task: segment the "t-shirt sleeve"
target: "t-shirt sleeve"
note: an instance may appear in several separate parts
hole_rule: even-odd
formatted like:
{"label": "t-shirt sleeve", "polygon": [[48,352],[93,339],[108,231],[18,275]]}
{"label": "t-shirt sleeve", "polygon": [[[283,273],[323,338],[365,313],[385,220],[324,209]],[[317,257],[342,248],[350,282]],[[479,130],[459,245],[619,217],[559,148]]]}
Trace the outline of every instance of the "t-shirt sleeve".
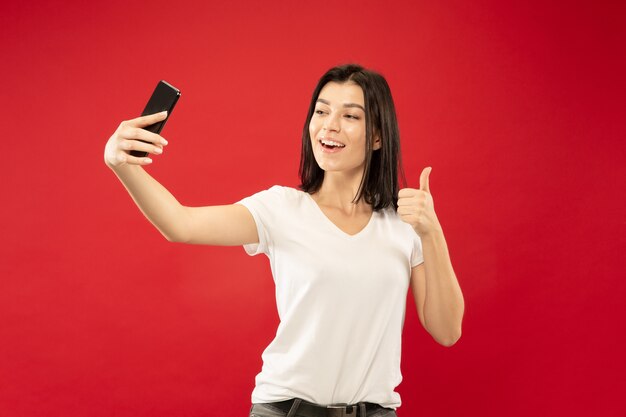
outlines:
{"label": "t-shirt sleeve", "polygon": [[256,224],[259,241],[258,243],[248,244],[242,245],[248,255],[253,256],[263,253],[269,255],[273,245],[272,231],[276,224],[277,212],[281,206],[281,202],[284,192],[283,187],[278,186],[274,186],[269,189],[262,191],[238,201],[236,204],[240,204],[246,207],[252,215]]}
{"label": "t-shirt sleeve", "polygon": [[415,267],[424,262],[422,247],[422,243],[420,238],[416,233],[413,239],[413,248],[411,256],[411,267]]}

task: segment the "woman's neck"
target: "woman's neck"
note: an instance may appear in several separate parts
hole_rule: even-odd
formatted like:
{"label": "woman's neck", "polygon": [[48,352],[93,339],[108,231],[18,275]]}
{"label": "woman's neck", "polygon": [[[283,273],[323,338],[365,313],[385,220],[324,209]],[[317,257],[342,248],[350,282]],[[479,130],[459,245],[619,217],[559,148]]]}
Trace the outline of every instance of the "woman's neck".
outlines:
{"label": "woman's neck", "polygon": [[349,215],[353,214],[370,213],[372,210],[371,206],[362,199],[356,204],[353,202],[357,194],[362,177],[362,174],[348,174],[344,172],[325,172],[324,180],[318,191],[312,195],[315,201],[320,205],[337,209]]}

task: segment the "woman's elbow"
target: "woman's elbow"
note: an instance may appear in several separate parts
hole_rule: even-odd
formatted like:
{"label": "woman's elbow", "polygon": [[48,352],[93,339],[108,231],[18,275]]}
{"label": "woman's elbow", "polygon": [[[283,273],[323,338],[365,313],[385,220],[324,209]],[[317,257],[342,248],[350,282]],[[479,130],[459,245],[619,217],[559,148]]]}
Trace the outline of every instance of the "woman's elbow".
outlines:
{"label": "woman's elbow", "polygon": [[454,345],[460,339],[461,335],[461,330],[459,329],[458,331],[453,334],[442,337],[434,338],[436,342],[445,347],[450,347]]}
{"label": "woman's elbow", "polygon": [[177,243],[185,243],[189,242],[189,237],[181,233],[167,233],[163,231],[160,231],[167,241]]}

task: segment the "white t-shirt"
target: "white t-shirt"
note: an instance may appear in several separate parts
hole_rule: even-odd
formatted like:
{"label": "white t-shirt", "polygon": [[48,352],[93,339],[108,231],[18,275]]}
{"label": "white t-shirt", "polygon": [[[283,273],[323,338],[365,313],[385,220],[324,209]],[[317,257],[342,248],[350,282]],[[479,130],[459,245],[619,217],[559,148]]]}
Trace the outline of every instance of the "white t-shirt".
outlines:
{"label": "white t-shirt", "polygon": [[400,395],[394,390],[402,380],[400,369],[402,327],[404,323],[406,298],[410,282],[411,268],[423,262],[421,241],[411,226],[403,222],[392,208],[374,212],[367,226],[355,235],[348,235],[330,221],[309,194],[289,187],[275,186],[237,202],[248,208],[255,220],[260,243],[243,246],[249,255],[266,254],[269,259],[276,289],[276,300],[280,322],[275,337],[262,354],[263,368],[256,378],[256,385],[252,393],[252,404],[287,400],[295,397],[323,405],[342,403],[354,404],[361,401],[377,403],[385,407],[396,408],[401,404]]}

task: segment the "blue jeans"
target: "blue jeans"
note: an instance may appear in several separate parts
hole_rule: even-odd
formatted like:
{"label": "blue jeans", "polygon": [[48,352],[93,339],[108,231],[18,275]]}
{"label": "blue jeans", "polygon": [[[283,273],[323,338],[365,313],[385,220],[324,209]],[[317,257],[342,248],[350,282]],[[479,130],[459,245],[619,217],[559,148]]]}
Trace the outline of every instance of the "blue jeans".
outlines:
{"label": "blue jeans", "polygon": [[[294,417],[309,417],[309,416],[298,413],[297,408],[294,413],[288,413],[272,405],[272,403],[264,403],[262,404],[258,403],[252,405],[249,415],[249,417],[286,417],[290,414]],[[393,409],[381,408],[382,409],[373,410],[367,413],[367,417],[397,417],[397,415]]]}

